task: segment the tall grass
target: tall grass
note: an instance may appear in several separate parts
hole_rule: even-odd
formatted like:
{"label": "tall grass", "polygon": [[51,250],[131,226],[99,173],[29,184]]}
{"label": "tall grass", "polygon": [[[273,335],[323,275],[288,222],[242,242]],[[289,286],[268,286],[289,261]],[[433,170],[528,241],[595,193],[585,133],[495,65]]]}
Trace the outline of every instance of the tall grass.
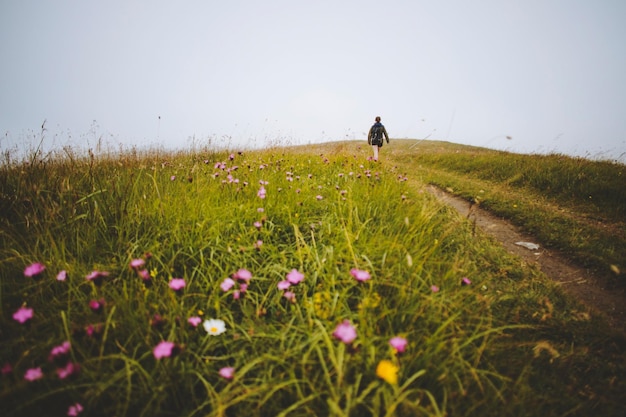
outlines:
{"label": "tall grass", "polygon": [[[590,160],[559,155],[523,155],[439,142],[407,142],[402,145],[410,148],[413,152],[396,152],[393,159],[405,169],[410,169],[424,181],[436,184],[468,199],[473,199],[490,210],[511,220],[533,235],[544,246],[559,249],[580,264],[597,270],[607,276],[612,284],[626,285],[624,261],[626,254],[626,166],[615,162]],[[398,145],[395,149],[407,149]]]}
{"label": "tall grass", "polygon": [[[533,268],[521,264],[491,242],[476,238],[467,222],[423,192],[423,185],[388,164],[372,164],[366,151],[353,145],[330,145],[321,152],[277,148],[263,152],[228,153],[205,150],[172,154],[152,153],[78,157],[67,152],[52,159],[34,158],[26,164],[5,164],[0,171],[1,239],[0,250],[0,359],[5,366],[0,381],[0,408],[6,416],[67,414],[70,405],[80,404],[85,415],[261,416],[498,415],[587,415],[590,411],[621,416],[623,354],[617,347],[623,340],[607,332],[600,321],[563,296]],[[190,317],[223,319],[227,332],[214,336],[187,322]],[[356,329],[356,340],[344,343],[335,335],[336,326],[346,321]],[[587,381],[587,353],[602,350],[603,360],[590,362],[604,373]],[[72,349],[62,364],[49,358],[51,349],[68,340]],[[277,286],[294,269],[304,274],[304,280],[284,291]],[[171,356],[157,359],[153,349],[164,340],[176,345]],[[34,317],[22,324],[11,317],[22,305],[33,309]],[[67,361],[80,365],[80,371],[62,379],[57,372]],[[399,369],[397,383],[388,373],[376,374],[382,360]],[[394,350],[388,340],[398,335],[409,342],[405,353]],[[46,265],[43,273],[29,278],[23,271],[34,262]],[[24,378],[26,371],[41,367],[44,377],[31,382]],[[136,259],[143,259],[149,280],[129,265]],[[168,286],[173,278],[183,278],[186,286],[177,292]],[[357,281],[352,270],[368,271],[372,279]],[[248,284],[236,276],[243,268],[253,275]],[[85,279],[94,271],[104,272],[101,283]],[[220,368],[235,368],[232,380],[219,375]],[[230,276],[237,284],[226,291],[220,286]],[[65,282],[55,279],[61,270],[68,271]]]}

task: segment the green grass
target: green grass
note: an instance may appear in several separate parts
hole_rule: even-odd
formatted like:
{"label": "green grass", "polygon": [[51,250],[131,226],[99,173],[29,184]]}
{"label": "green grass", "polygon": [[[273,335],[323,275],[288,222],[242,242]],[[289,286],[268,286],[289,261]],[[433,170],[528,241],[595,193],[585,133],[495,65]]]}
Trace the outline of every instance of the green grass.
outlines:
{"label": "green grass", "polygon": [[[352,142],[312,147],[282,148],[238,154],[205,150],[167,154],[155,152],[78,157],[68,152],[44,159],[36,155],[27,163],[5,163],[0,170],[0,207],[3,214],[0,230],[0,362],[10,365],[0,378],[0,409],[5,416],[66,415],[69,405],[81,403],[84,415],[149,416],[322,416],[432,416],[623,415],[624,336],[612,334],[602,321],[565,296],[537,270],[512,257],[492,241],[474,236],[471,225],[424,191],[427,170],[405,170],[397,161],[374,164],[367,161],[370,150]],[[48,360],[51,349],[65,341],[71,342],[70,361],[80,365],[80,372],[63,380],[55,373],[60,364]],[[246,291],[237,300],[232,289],[224,292],[219,285],[242,267],[253,274]],[[216,337],[186,323],[189,316],[223,319],[228,331]],[[293,268],[305,274],[304,282],[290,288],[296,296],[292,303],[277,286]],[[380,360],[391,360],[399,369],[398,384],[388,383],[375,374]],[[347,345],[333,337],[334,328],[346,319],[357,329],[357,339]],[[175,356],[155,360],[153,349],[161,341],[173,341],[180,350]],[[148,286],[128,264],[141,257],[152,277]],[[34,309],[34,317],[23,325],[11,318],[21,305]],[[393,352],[388,340],[398,335],[410,342],[405,353]],[[47,267],[40,277],[24,277],[24,268],[38,261]],[[23,378],[28,368],[41,367],[44,377],[30,383]],[[109,272],[100,286],[84,278],[93,270]],[[350,276],[353,268],[369,271],[372,278],[362,283]],[[178,293],[167,285],[174,277],[184,278],[187,286]],[[222,367],[235,367],[232,381],[218,376]],[[104,308],[97,312],[88,307],[91,300],[103,300]],[[66,282],[54,279],[61,269],[69,272]],[[264,199],[257,196],[262,184],[267,193]],[[460,284],[466,276],[472,285]]]}
{"label": "green grass", "polygon": [[[393,160],[406,170],[410,170],[423,181],[435,184],[467,199],[475,199],[485,208],[512,221],[532,235],[545,247],[558,249],[580,265],[594,269],[608,278],[608,285],[626,286],[624,258],[626,254],[626,166],[615,162],[590,160],[559,155],[523,155],[439,142],[395,141],[400,143],[393,150]],[[410,152],[402,151],[408,147]]]}

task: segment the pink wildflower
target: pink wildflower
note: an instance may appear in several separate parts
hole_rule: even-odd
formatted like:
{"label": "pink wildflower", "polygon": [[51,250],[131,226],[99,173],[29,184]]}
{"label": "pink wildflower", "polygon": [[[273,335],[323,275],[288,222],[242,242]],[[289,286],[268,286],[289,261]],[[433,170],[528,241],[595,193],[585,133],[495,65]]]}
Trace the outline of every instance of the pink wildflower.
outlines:
{"label": "pink wildflower", "polygon": [[22,306],[13,314],[13,319],[19,322],[20,324],[24,324],[24,323],[32,318],[34,314],[33,309]]}
{"label": "pink wildflower", "polygon": [[316,198],[318,200],[322,200],[323,198],[323,196],[319,195],[317,195]]}
{"label": "pink wildflower", "polygon": [[233,378],[234,377],[235,369],[234,367],[224,367],[219,370],[219,375],[224,378],[229,380]]}
{"label": "pink wildflower", "polygon": [[191,316],[193,317],[189,317],[187,321],[191,326],[196,327],[202,322],[202,319],[200,317],[196,316]]}
{"label": "pink wildflower", "polygon": [[100,271],[94,270],[85,277],[86,279],[87,280],[92,282],[96,285],[101,285],[104,278],[110,276],[109,272],[104,271]]}
{"label": "pink wildflower", "polygon": [[220,284],[220,288],[225,292],[229,290],[234,286],[236,282],[233,279],[229,278],[225,278],[223,282]]}
{"label": "pink wildflower", "polygon": [[430,287],[432,292],[434,293],[439,292],[440,288],[438,286],[434,285],[433,285]]}
{"label": "pink wildflower", "polygon": [[369,272],[364,270],[361,270],[354,268],[350,271],[351,274],[356,280],[361,282],[369,280],[371,277]]}
{"label": "pink wildflower", "polygon": [[264,187],[265,186],[261,186],[258,192],[257,191],[257,196],[261,199],[265,199],[266,197],[266,191]]}
{"label": "pink wildflower", "polygon": [[332,335],[343,343],[348,344],[352,343],[357,337],[356,329],[351,325],[350,321],[346,319],[341,323],[337,325]]}
{"label": "pink wildflower", "polygon": [[7,375],[12,373],[13,372],[13,368],[11,364],[7,362],[1,367],[0,373],[3,375]]}
{"label": "pink wildflower", "polygon": [[259,231],[262,227],[262,222],[259,221],[255,221],[254,223],[254,227],[258,229]]}
{"label": "pink wildflower", "polygon": [[76,417],[83,411],[83,407],[80,403],[76,403],[76,404],[70,406],[67,412],[67,416],[72,417]]}
{"label": "pink wildflower", "polygon": [[291,291],[286,291],[283,293],[283,297],[285,297],[285,298],[293,303],[295,302],[295,293]]}
{"label": "pink wildflower", "polygon": [[146,269],[142,269],[137,272],[142,281],[147,284],[148,283],[151,281],[151,277],[150,272]]}
{"label": "pink wildflower", "polygon": [[461,284],[464,285],[469,285],[471,284],[471,280],[469,278],[465,277],[463,279],[462,277]]}
{"label": "pink wildflower", "polygon": [[292,269],[286,276],[288,282],[289,282],[294,285],[296,285],[301,282],[304,278],[304,274],[300,273],[297,269]]}
{"label": "pink wildflower", "polygon": [[283,290],[283,291],[287,289],[291,286],[291,283],[287,280],[282,280],[284,281],[280,281],[277,286],[279,290]]}
{"label": "pink wildflower", "polygon": [[161,359],[165,357],[171,357],[175,352],[176,345],[172,342],[166,341],[161,341],[153,350],[153,354],[156,359]]}
{"label": "pink wildflower", "polygon": [[27,277],[36,277],[42,273],[47,268],[41,263],[33,263],[25,268],[24,272],[24,276]]}
{"label": "pink wildflower", "polygon": [[172,278],[169,283],[169,287],[173,290],[175,291],[179,291],[183,289],[186,285],[185,279],[181,278]]}
{"label": "pink wildflower", "polygon": [[69,341],[65,341],[60,345],[53,347],[48,357],[49,361],[62,360],[66,360],[69,354],[71,349],[71,345]]}
{"label": "pink wildflower", "polygon": [[130,261],[130,267],[133,269],[137,270],[141,268],[145,265],[145,260],[140,258],[138,258]]}
{"label": "pink wildflower", "polygon": [[30,382],[43,378],[43,373],[40,367],[36,367],[38,368],[32,368],[27,370],[24,376],[24,379]]}
{"label": "pink wildflower", "polygon": [[246,269],[240,269],[232,275],[234,279],[237,279],[242,280],[248,282],[252,277],[252,273]]}
{"label": "pink wildflower", "polygon": [[99,299],[101,300],[90,300],[89,305],[90,309],[95,312],[97,313],[101,311],[104,307],[105,303],[104,299]]}
{"label": "pink wildflower", "polygon": [[62,270],[57,274],[56,279],[58,281],[66,281],[68,275],[66,270]]}
{"label": "pink wildflower", "polygon": [[68,362],[65,366],[56,370],[59,379],[65,379],[73,375],[77,374],[80,370],[80,366],[77,364],[72,362]]}
{"label": "pink wildflower", "polygon": [[389,344],[399,353],[403,353],[405,351],[408,344],[407,340],[405,338],[396,336],[398,337],[394,337],[389,340]]}

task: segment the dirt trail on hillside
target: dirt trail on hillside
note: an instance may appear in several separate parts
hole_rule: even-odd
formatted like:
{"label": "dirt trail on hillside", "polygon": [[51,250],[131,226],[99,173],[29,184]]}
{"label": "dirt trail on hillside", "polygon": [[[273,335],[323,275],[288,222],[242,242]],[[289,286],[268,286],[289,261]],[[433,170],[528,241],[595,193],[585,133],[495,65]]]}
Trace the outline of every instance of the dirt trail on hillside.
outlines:
{"label": "dirt trail on hillside", "polygon": [[509,222],[494,215],[476,205],[471,208],[467,200],[457,197],[431,185],[427,187],[428,191],[450,206],[454,208],[463,216],[474,222],[478,228],[497,239],[510,252],[520,257],[529,263],[537,264],[545,275],[557,282],[564,290],[576,298],[591,310],[605,317],[610,326],[616,330],[626,334],[626,296],[623,290],[617,290],[607,289],[602,280],[591,271],[571,264],[571,262],[556,252],[542,247],[532,250],[516,243],[521,242],[536,243],[531,236],[525,234]]}

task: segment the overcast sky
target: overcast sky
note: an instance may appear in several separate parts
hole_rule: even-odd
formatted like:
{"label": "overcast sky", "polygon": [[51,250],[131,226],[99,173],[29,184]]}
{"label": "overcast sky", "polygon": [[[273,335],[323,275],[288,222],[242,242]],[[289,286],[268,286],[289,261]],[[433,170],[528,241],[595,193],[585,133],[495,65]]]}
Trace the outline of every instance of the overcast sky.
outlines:
{"label": "overcast sky", "polygon": [[626,0],[406,0],[402,1],[298,0],[143,0],[0,0],[0,147],[4,150],[36,141],[46,119],[45,147],[84,144],[93,147],[100,136],[107,142],[127,146],[161,144],[168,148],[189,148],[193,136],[199,145],[211,140],[234,147],[261,147],[268,143],[294,144],[347,139],[363,140],[376,115],[380,115],[392,138],[434,139],[527,153],[555,152],[626,160]]}

